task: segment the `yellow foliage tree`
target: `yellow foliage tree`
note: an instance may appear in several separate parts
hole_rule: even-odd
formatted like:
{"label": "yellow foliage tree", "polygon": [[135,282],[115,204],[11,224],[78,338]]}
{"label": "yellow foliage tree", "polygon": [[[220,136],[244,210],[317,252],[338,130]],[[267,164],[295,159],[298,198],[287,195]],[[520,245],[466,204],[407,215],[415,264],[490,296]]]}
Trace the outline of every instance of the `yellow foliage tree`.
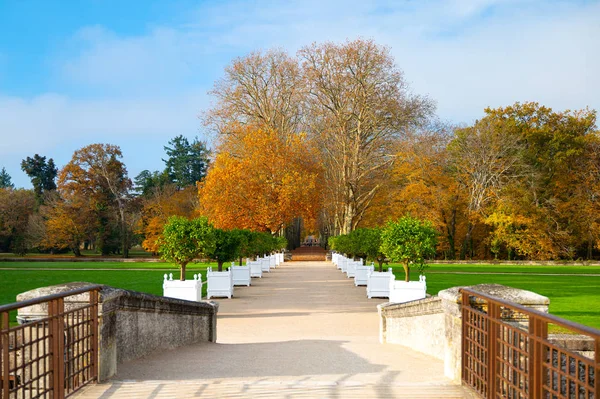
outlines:
{"label": "yellow foliage tree", "polygon": [[316,152],[303,134],[283,136],[273,130],[250,127],[245,127],[237,134],[226,137],[221,144],[215,160],[208,172],[206,178],[198,187],[201,212],[209,217],[215,227],[225,229],[240,228],[275,233],[296,217],[303,217],[306,225],[313,226],[321,205],[319,185],[322,172],[317,160]]}

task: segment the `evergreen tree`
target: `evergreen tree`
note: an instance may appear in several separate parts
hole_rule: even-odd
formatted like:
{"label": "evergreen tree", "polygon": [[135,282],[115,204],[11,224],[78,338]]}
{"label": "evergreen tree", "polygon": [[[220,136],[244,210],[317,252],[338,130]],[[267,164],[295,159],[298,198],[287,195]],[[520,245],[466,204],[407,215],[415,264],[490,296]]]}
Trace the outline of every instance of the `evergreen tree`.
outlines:
{"label": "evergreen tree", "polygon": [[192,185],[204,179],[208,167],[210,151],[206,147],[205,143],[200,141],[196,137],[191,144],[184,136],[180,135],[169,141],[169,145],[164,147],[168,158],[163,160],[166,165],[166,171],[170,180],[180,188]]}
{"label": "evergreen tree", "polygon": [[21,162],[21,169],[30,177],[34,190],[35,195],[38,202],[41,203],[42,201],[43,194],[48,191],[55,190],[56,186],[55,179],[57,175],[57,169],[52,158],[50,158],[46,163],[46,157],[35,154],[33,158],[28,157]]}
{"label": "evergreen tree", "polygon": [[3,188],[14,188],[14,186],[12,182],[11,181],[11,177],[6,171],[4,166],[0,172],[0,189]]}

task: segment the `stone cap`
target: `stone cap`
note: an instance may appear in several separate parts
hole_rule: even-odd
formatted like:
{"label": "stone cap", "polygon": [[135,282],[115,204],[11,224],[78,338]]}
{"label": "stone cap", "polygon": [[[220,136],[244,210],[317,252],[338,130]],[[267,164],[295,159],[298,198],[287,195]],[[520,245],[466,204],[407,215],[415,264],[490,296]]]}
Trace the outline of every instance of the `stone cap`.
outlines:
{"label": "stone cap", "polygon": [[[216,313],[219,307],[218,303],[211,301],[194,302],[133,291],[103,285],[99,295],[99,311],[100,315],[107,311],[112,311],[118,309],[126,309],[130,307],[134,309],[161,309],[162,311],[189,314]],[[37,288],[17,295],[17,301],[23,301],[66,292],[96,284],[85,282],[72,282],[51,286]],[[48,303],[42,303],[18,309],[17,321],[21,323],[40,319],[48,316]],[[89,292],[65,297],[64,304],[65,311],[79,308],[89,303]]]}
{"label": "stone cap", "polygon": [[479,285],[453,287],[439,292],[438,296],[444,300],[460,304],[462,301],[462,296],[459,291],[462,288],[469,288],[486,294],[498,298],[525,306],[534,307],[547,307],[550,302],[549,298],[531,291],[506,286],[498,284],[477,284]]}
{"label": "stone cap", "polygon": [[[37,288],[18,294],[15,299],[19,302],[42,297],[50,295],[63,293],[88,286],[95,285],[94,283],[84,282],[72,282]],[[18,314],[17,319],[20,323],[41,318],[46,317],[48,313],[48,302],[42,303],[18,309]],[[64,298],[64,307],[66,311],[78,308],[85,304],[89,303],[89,292],[73,295]]]}

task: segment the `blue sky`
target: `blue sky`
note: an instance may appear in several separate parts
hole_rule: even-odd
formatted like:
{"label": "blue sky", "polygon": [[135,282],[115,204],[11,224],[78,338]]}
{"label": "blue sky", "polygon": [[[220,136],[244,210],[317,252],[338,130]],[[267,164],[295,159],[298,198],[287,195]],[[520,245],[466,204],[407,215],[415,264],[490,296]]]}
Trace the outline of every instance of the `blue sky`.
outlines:
{"label": "blue sky", "polygon": [[36,153],[53,158],[60,168],[68,162],[74,150],[95,142],[120,145],[131,178],[144,169],[162,169],[163,146],[177,134],[209,140],[197,116],[211,104],[207,93],[230,61],[253,50],[280,47],[294,54],[298,49],[315,41],[341,41],[362,36],[388,46],[414,92],[436,100],[438,117],[454,123],[469,123],[482,116],[485,106],[502,107],[518,101],[537,101],[558,110],[589,107],[600,111],[600,1],[516,0],[365,0],[215,1],[88,0],[72,1],[0,0],[0,167],[5,167],[17,187],[31,187],[27,176],[19,169],[21,160]]}

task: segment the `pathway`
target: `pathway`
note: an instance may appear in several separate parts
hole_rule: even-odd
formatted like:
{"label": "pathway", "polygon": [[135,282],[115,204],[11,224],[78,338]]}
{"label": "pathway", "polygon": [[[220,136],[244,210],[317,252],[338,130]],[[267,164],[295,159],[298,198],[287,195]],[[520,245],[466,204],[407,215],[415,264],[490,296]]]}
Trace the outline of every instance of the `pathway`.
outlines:
{"label": "pathway", "polygon": [[398,345],[378,343],[378,319],[376,305],[385,300],[367,299],[364,287],[357,287],[329,262],[287,262],[260,279],[252,279],[252,287],[236,287],[234,300],[220,300],[217,343],[204,343],[156,354],[118,366],[118,374],[111,382],[86,388],[76,397],[109,399],[126,398],[248,397],[365,398],[463,398],[463,389],[444,378],[442,362]]}

